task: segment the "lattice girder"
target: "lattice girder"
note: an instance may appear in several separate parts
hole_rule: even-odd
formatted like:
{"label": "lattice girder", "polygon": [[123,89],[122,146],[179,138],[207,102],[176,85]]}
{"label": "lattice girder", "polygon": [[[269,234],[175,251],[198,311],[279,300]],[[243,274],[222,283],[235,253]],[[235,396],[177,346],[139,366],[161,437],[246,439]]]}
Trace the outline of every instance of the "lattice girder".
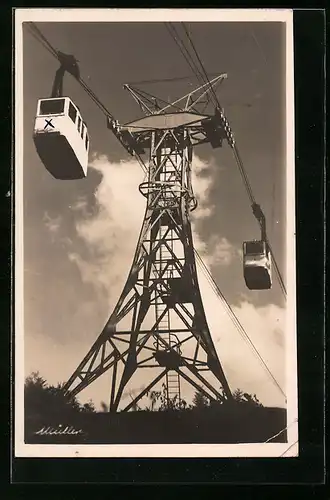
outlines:
{"label": "lattice girder", "polygon": [[[118,411],[125,387],[138,379],[143,368],[145,379],[149,375],[150,382],[125,409],[129,409],[163,378],[167,381],[176,373],[179,381],[181,377],[195,389],[212,399],[231,398],[231,393],[215,349],[207,323],[198,283],[190,220],[190,211],[197,207],[191,184],[192,144],[187,130],[180,128],[168,131],[151,131],[150,136],[150,150],[148,180],[140,186],[140,191],[146,198],[146,211],[130,272],[121,295],[101,334],[65,386],[65,390],[76,395],[107,371],[111,371],[110,410]],[[167,386],[168,398],[172,397]],[[172,387],[177,386],[174,380]],[[180,384],[178,390],[180,398]]]}

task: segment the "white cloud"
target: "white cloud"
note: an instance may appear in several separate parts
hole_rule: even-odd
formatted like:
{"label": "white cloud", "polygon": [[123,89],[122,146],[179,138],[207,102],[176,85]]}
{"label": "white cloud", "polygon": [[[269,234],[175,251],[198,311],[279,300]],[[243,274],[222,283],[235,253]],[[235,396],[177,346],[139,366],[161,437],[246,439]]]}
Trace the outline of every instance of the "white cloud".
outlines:
{"label": "white cloud", "polygon": [[48,213],[49,212],[45,212],[43,219],[43,221],[48,230],[53,234],[58,233],[59,230],[61,226],[62,218],[61,216],[54,217],[50,217]]}
{"label": "white cloud", "polygon": [[192,224],[194,247],[203,259],[209,268],[213,266],[228,266],[237,258],[241,258],[241,252],[224,237],[220,237],[219,235],[212,235],[207,242],[202,240],[199,234],[196,224]]}
{"label": "white cloud", "polygon": [[[143,218],[146,201],[137,189],[144,175],[136,161],[112,163],[105,157],[98,157],[92,162],[91,167],[102,173],[102,179],[95,193],[98,209],[96,214],[86,217],[86,202],[79,198],[73,208],[77,218],[76,227],[78,234],[89,250],[89,257],[83,258],[77,249],[72,248],[70,259],[78,266],[83,280],[93,285],[100,296],[106,294],[110,307],[114,306],[121,292],[130,268]],[[226,312],[225,308],[203,274],[198,268],[199,281],[206,314],[213,339],[230,385],[232,389],[240,388],[246,392],[255,393],[264,404],[275,405],[283,405],[283,398],[245,342],[240,336]],[[249,335],[282,387],[285,383],[284,376],[284,362],[283,335],[285,311],[274,305],[269,305],[263,308],[258,308],[244,299],[234,310]],[[228,266],[239,255],[239,251],[225,238],[220,238],[214,235],[206,242],[201,239],[194,222],[193,226],[194,244],[207,266],[220,265]],[[211,176],[204,176],[206,169],[214,168],[195,157],[197,176],[194,183],[195,192],[200,202],[203,217],[208,209],[208,195],[211,184]],[[146,382],[138,377],[136,382],[136,387]],[[92,388],[86,391],[90,396]],[[100,395],[96,400],[100,400],[104,397]]]}
{"label": "white cloud", "polygon": [[211,266],[227,266],[231,264],[234,259],[240,256],[239,251],[236,247],[229,242],[225,237],[220,238],[216,235],[213,235],[209,241],[210,255],[209,261]]}
{"label": "white cloud", "polygon": [[87,205],[88,207],[87,200],[83,197],[79,197],[71,207],[72,210],[77,212],[81,214],[83,213],[85,214],[87,210]]}
{"label": "white cloud", "polygon": [[76,263],[80,271],[83,281],[90,283],[103,295],[106,291],[111,304],[116,299],[126,279],[133,256],[144,212],[144,199],[138,190],[138,185],[143,179],[143,175],[137,162],[129,161],[114,163],[109,162],[105,155],[94,159],[90,166],[102,174],[102,179],[95,193],[98,210],[96,214],[86,218],[87,203],[84,199],[79,198],[73,206],[73,211],[76,217],[76,227],[77,233],[84,243],[90,256],[84,259],[77,251],[72,251],[69,255],[70,260]]}
{"label": "white cloud", "polygon": [[[210,331],[230,386],[233,390],[240,388],[249,393],[255,393],[264,405],[283,405],[285,399],[256,354],[250,343],[243,335],[233,322],[227,308],[211,286],[201,268],[197,265],[199,283],[206,315]],[[285,358],[284,354],[285,310],[273,304],[262,307],[257,307],[244,299],[238,306],[232,307],[232,311],[236,316],[250,339],[285,393]]]}
{"label": "white cloud", "polygon": [[231,264],[235,258],[240,257],[240,250],[230,243],[227,238],[214,234],[205,241],[202,241],[199,236],[199,229],[201,229],[205,219],[213,215],[215,206],[210,204],[209,195],[214,183],[215,170],[222,170],[221,166],[216,164],[214,160],[204,161],[194,155],[193,161],[192,178],[192,183],[195,195],[197,199],[198,203],[197,209],[192,214],[192,227],[193,231],[195,248],[207,259],[209,266],[227,266]]}
{"label": "white cloud", "polygon": [[233,245],[231,245],[227,239],[223,237],[218,241],[216,243],[214,249],[212,253],[212,265],[228,265],[232,262],[235,252]]}
{"label": "white cloud", "polygon": [[193,220],[200,220],[211,216],[214,210],[214,205],[210,205],[209,198],[209,193],[212,186],[212,181],[214,174],[214,170],[219,167],[212,160],[207,162],[202,160],[195,155],[193,157],[192,184],[193,190],[198,202],[197,209],[193,213]]}

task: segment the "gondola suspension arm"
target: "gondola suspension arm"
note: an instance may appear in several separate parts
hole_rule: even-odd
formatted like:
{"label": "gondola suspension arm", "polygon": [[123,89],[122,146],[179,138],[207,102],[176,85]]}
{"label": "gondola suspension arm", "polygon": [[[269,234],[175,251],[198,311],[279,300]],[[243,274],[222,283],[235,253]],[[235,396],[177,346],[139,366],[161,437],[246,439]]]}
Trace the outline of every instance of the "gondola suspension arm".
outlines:
{"label": "gondola suspension arm", "polygon": [[252,205],[252,210],[254,215],[258,221],[261,229],[261,239],[263,242],[267,242],[266,227],[266,221],[265,216],[259,204],[258,204],[254,202]]}
{"label": "gondola suspension arm", "polygon": [[60,66],[56,74],[52,90],[52,97],[60,97],[63,93],[63,78],[66,71],[72,75],[78,82],[88,95],[105,115],[107,120],[107,127],[111,130],[122,145],[130,155],[135,157],[143,170],[146,171],[146,167],[142,158],[138,151],[136,151],[127,142],[123,136],[120,124],[89,87],[83,79],[81,78],[77,61],[74,56],[65,54],[56,50],[33,22],[28,23],[31,34],[60,62]]}
{"label": "gondola suspension arm", "polygon": [[57,50],[57,57],[60,63],[60,66],[56,72],[55,78],[53,84],[51,97],[54,98],[63,97],[63,81],[65,73],[66,72],[70,73],[76,80],[80,81],[80,72],[78,62],[74,56],[72,55],[65,54]]}

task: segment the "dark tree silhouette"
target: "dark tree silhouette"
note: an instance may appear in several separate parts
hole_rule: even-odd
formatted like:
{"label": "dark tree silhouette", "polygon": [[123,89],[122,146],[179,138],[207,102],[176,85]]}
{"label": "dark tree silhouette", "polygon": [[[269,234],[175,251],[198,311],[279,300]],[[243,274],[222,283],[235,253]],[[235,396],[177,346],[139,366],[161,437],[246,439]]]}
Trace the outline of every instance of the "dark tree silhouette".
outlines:
{"label": "dark tree silhouette", "polygon": [[193,407],[196,408],[203,408],[208,407],[210,403],[208,398],[203,394],[200,392],[196,392],[194,395],[192,402]]}
{"label": "dark tree silhouette", "polygon": [[[212,408],[219,408],[224,404],[223,400],[210,401],[204,394],[199,391],[195,392],[192,402],[189,406],[184,399],[180,399],[176,396],[168,401],[166,391],[166,387],[163,383],[162,390],[158,391],[153,390],[148,393],[147,394],[151,403],[144,408],[143,411],[171,411],[184,410],[188,411],[192,409],[203,411],[203,409]],[[251,395],[243,392],[241,389],[236,389],[233,394],[233,398],[235,403],[249,404],[248,405],[261,407],[262,405],[257,398],[255,394]],[[134,411],[140,411],[143,409],[136,403],[133,408]]]}
{"label": "dark tree silhouette", "polygon": [[51,419],[61,417],[65,417],[73,413],[89,412],[94,412],[95,408],[92,401],[81,405],[76,398],[65,394],[64,395],[62,383],[55,386],[47,384],[46,380],[38,372],[34,372],[25,379],[24,396],[25,413],[27,417],[42,417]]}
{"label": "dark tree silhouette", "polygon": [[[120,412],[110,415],[106,415],[109,409],[105,402],[101,402],[101,411],[96,412],[92,401],[82,405],[75,397],[66,396],[60,383],[56,386],[49,385],[39,373],[32,373],[25,381],[25,443],[36,443],[104,443],[189,443],[193,442],[212,443],[264,442],[284,429],[287,421],[285,411],[279,408],[263,408],[255,395],[248,395],[238,388],[234,393],[234,402],[220,400],[209,402],[207,397],[199,392],[195,393],[191,404],[187,405],[185,401],[174,398],[168,401],[166,387],[159,391],[149,391],[149,405],[144,409],[137,404],[132,412]],[[39,430],[48,429],[73,429],[79,434],[47,435],[39,434]],[[286,436],[282,431],[277,438],[279,442],[285,442]]]}
{"label": "dark tree silhouette", "polygon": [[167,392],[166,385],[162,384],[162,391],[152,391],[148,393],[149,398],[151,402],[151,405],[146,407],[144,411],[170,411],[185,410],[189,408],[185,400],[181,399],[176,395],[176,396],[170,399],[167,396]]}
{"label": "dark tree silhouette", "polygon": [[[27,418],[42,418],[51,421],[74,416],[79,414],[96,412],[94,404],[91,400],[88,403],[82,404],[76,398],[64,393],[62,383],[55,386],[47,384],[46,380],[38,372],[34,372],[25,379],[25,413]],[[195,392],[191,405],[189,405],[183,400],[176,397],[170,400],[167,397],[165,384],[164,383],[161,391],[151,391],[148,395],[151,404],[142,409],[138,404],[134,405],[133,411],[163,411],[167,412],[176,411],[202,411],[214,408],[220,410],[224,403],[220,401],[211,403],[203,393]],[[238,388],[233,394],[234,400],[237,403],[258,407],[262,406],[256,396],[245,393]],[[107,412],[109,407],[103,402],[101,402],[101,408],[103,412]]]}
{"label": "dark tree silhouette", "polygon": [[235,402],[249,404],[255,406],[261,407],[263,406],[257,398],[255,394],[253,395],[248,394],[243,392],[241,389],[238,389],[233,392],[233,397]]}

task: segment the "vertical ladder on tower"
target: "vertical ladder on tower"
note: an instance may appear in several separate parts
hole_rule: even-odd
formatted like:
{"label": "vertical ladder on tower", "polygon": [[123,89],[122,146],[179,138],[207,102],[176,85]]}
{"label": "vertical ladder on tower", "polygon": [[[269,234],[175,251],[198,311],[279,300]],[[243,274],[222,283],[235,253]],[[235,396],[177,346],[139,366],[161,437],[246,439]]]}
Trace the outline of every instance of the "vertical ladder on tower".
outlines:
{"label": "vertical ladder on tower", "polygon": [[[169,309],[164,313],[167,307],[167,306],[163,301],[161,296],[157,296],[155,303],[155,309],[156,321],[160,320],[157,328],[158,332],[170,332],[170,318]],[[161,243],[158,250],[155,264],[156,270],[157,278],[161,279],[166,280],[167,276],[166,266],[169,258],[170,254],[166,248],[165,248],[163,243]],[[159,231],[159,240],[163,239],[164,233],[163,228],[164,227],[160,226]],[[164,337],[163,335],[164,340],[169,344],[169,336]],[[163,344],[159,344],[158,347],[160,349],[164,349]]]}
{"label": "vertical ladder on tower", "polygon": [[177,371],[171,370],[166,373],[167,396],[169,404],[170,404],[176,397],[179,403],[181,399],[180,382],[180,377]]}
{"label": "vertical ladder on tower", "polygon": [[[170,322],[169,317],[169,311],[165,312],[164,316],[163,314],[167,306],[162,302],[160,298],[156,298],[156,318],[157,322],[160,317],[162,318],[159,321],[157,329],[159,333],[162,332],[167,332],[169,329]],[[164,350],[163,344],[160,344],[159,348],[163,348]],[[168,342],[168,338],[163,337],[165,341]]]}
{"label": "vertical ladder on tower", "polygon": [[[169,248],[173,251],[173,230],[170,230],[167,237],[161,245],[160,248],[160,264],[162,271],[162,275],[164,279],[173,278],[174,271],[172,262],[173,258],[172,254],[169,249]],[[168,406],[175,398],[180,401],[181,396],[180,385],[180,378],[179,373],[175,370],[169,370],[166,374],[166,385]],[[181,349],[175,347],[178,342],[177,337],[171,333],[170,314],[169,309],[162,320],[167,323],[166,328],[168,332],[168,335],[166,339],[170,349],[174,348],[177,352]],[[167,227],[161,226],[160,229],[160,238],[164,237]]]}

